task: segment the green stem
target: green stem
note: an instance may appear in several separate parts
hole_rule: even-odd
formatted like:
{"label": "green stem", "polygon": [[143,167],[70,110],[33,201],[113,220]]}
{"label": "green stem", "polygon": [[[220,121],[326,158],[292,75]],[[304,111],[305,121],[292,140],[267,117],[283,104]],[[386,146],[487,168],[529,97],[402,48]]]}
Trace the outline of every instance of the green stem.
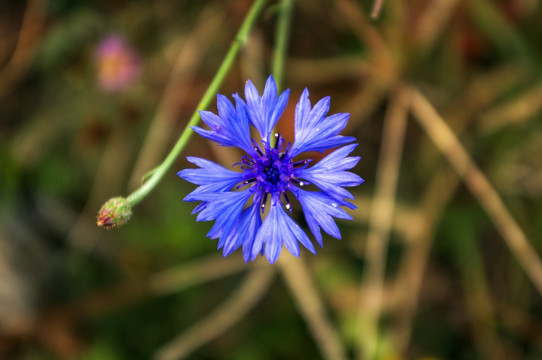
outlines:
{"label": "green stem", "polygon": [[284,66],[288,44],[290,31],[290,27],[293,7],[293,0],[281,0],[279,7],[279,16],[276,31],[276,38],[272,72],[279,91],[282,87]]}
{"label": "green stem", "polygon": [[256,20],[262,11],[267,0],[256,0],[252,6],[238,32],[230,48],[221,65],[194,112],[182,134],[170,152],[162,163],[152,171],[152,175],[140,187],[127,197],[127,201],[133,206],[140,202],[150,193],[163,177],[183,149],[193,132],[191,127],[197,125],[199,118],[199,111],[207,108],[209,104],[216,94],[239,51],[246,41],[248,35]]}

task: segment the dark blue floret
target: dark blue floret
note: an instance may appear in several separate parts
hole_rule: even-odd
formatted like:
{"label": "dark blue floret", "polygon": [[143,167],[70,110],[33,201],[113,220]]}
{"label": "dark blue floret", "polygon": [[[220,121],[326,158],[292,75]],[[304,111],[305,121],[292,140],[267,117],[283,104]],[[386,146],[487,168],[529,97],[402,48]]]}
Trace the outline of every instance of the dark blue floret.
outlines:
{"label": "dark blue floret", "polygon": [[[259,255],[265,254],[270,264],[276,261],[283,247],[296,256],[300,254],[299,243],[315,254],[313,245],[303,230],[295,223],[284,209],[292,211],[291,195],[299,201],[309,227],[319,245],[323,246],[321,230],[340,240],[341,234],[333,218],[352,219],[341,207],[356,208],[346,200],[354,198],[344,187],[358,186],[364,181],[357,175],[347,171],[356,165],[360,158],[348,156],[358,144],[351,144],[339,148],[311,167],[311,159],[292,160],[308,150],[321,152],[353,142],[356,138],[339,135],[348,122],[349,114],[338,114],[327,116],[330,100],[326,97],[311,107],[308,90],[304,91],[296,107],[295,118],[295,140],[293,145],[287,144],[279,133],[270,134],[286,107],[289,89],[277,97],[277,88],[273,78],[269,76],[262,97],[250,81],[245,84],[245,102],[235,93],[236,107],[222,94],[217,97],[218,115],[205,111],[199,113],[210,130],[194,127],[197,133],[224,146],[235,146],[247,152],[235,166],[242,171],[232,171],[210,161],[192,157],[187,159],[200,168],[180,170],[179,176],[199,186],[184,201],[202,201],[193,212],[199,212],[197,221],[215,220],[215,224],[206,236],[219,239],[218,246],[226,256],[242,246],[245,262],[253,260]],[[260,133],[261,141],[250,138],[250,125]],[[320,191],[302,190],[308,184],[314,184]],[[262,220],[269,203],[268,213]]]}

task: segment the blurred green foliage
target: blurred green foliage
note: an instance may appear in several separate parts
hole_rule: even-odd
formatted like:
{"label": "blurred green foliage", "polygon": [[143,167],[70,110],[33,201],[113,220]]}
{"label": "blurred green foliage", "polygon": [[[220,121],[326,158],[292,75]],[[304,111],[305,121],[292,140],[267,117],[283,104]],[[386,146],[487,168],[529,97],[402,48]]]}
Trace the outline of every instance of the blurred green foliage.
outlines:
{"label": "blurred green foliage", "polygon": [[[193,283],[160,295],[147,289],[155,273],[216,256],[217,269],[227,265],[216,250],[217,242],[204,237],[211,224],[195,222],[191,204],[181,200],[194,187],[176,177],[175,172],[190,165],[183,158],[188,155],[204,156],[226,163],[239,155],[228,149],[218,149],[195,136],[159,187],[135,209],[132,221],[121,229],[105,231],[94,226],[96,211],[107,198],[132,192],[143,174],[157,164],[175,141],[221,61],[251,2],[247,0],[215,1],[124,1],[8,1],[0,3],[0,271],[4,285],[0,285],[0,359],[150,359],[156,351],[214,311],[239,286],[247,271],[243,268],[210,280],[196,273]],[[360,30],[344,10],[344,3],[354,4],[361,13],[369,11],[371,2],[298,0],[295,4],[285,84],[292,92],[287,118],[304,86],[310,88],[312,100],[328,95],[332,96],[331,112],[350,112],[352,116],[347,132],[360,140],[356,153],[363,157],[356,170],[367,182],[354,191],[360,208],[352,213],[353,223],[340,222],[343,241],[326,238],[316,257],[303,253],[332,321],[336,326],[350,356],[355,356],[359,327],[357,316],[359,289],[366,263],[364,246],[387,105],[397,83],[405,82],[422,90],[456,133],[504,201],[534,247],[542,254],[542,91],[540,75],[542,9],[536,1],[386,1],[379,20],[365,20],[369,30]],[[477,200],[463,185],[443,184],[443,192],[453,187],[452,194],[439,211],[420,287],[394,294],[400,275],[407,271],[404,260],[415,244],[407,242],[409,228],[417,226],[408,216],[416,213],[434,177],[450,168],[420,127],[409,118],[400,172],[395,217],[408,225],[394,224],[387,260],[386,304],[381,326],[386,359],[538,359],[542,357],[542,301]],[[197,349],[189,359],[322,359],[319,347],[280,275],[255,307],[231,329]],[[240,90],[248,77],[260,87],[270,68],[277,4],[272,1],[220,92],[229,95]],[[97,85],[96,45],[110,34],[122,35],[142,59],[142,74],[133,84],[119,92],[106,92]],[[404,352],[395,340],[403,310],[401,300],[411,291],[420,295],[409,328],[413,330]],[[376,33],[391,50],[391,65],[384,62],[363,32]],[[155,117],[171,80],[175,91],[167,98],[164,119]],[[141,152],[155,122],[161,124],[152,146]],[[216,30],[205,30],[204,24],[216,21]],[[148,162],[143,170],[136,166],[143,157]],[[175,65],[179,53],[186,57],[181,65]]]}

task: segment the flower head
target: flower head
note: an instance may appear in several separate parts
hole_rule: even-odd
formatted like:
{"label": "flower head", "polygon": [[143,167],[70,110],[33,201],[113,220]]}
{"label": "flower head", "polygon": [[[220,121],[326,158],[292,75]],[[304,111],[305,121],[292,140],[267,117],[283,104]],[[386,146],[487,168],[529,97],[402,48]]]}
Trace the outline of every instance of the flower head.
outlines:
{"label": "flower head", "polygon": [[103,90],[110,92],[115,92],[123,90],[137,80],[141,71],[141,65],[139,57],[127,42],[121,37],[117,35],[113,35],[103,39],[97,46],[95,52],[95,58],[98,74],[98,83]]}
{"label": "flower head", "polygon": [[[223,94],[217,97],[218,115],[208,111],[199,111],[202,119],[210,129],[193,128],[198,134],[223,146],[236,146],[247,153],[234,165],[241,171],[232,171],[205,159],[188,157],[188,161],[200,167],[181,170],[178,174],[182,178],[199,186],[183,200],[188,201],[202,201],[194,210],[198,221],[216,220],[207,237],[218,238],[218,246],[226,256],[242,246],[245,261],[253,260],[260,254],[265,254],[270,263],[275,263],[284,245],[295,257],[300,255],[299,243],[315,254],[315,249],[307,235],[285,210],[292,212],[292,199],[297,199],[304,213],[307,224],[319,245],[323,246],[321,230],[340,240],[340,232],[333,218],[352,219],[341,207],[356,208],[346,200],[354,198],[344,187],[358,186],[364,181],[357,175],[347,171],[356,165],[360,158],[348,156],[357,145],[352,143],[356,138],[339,135],[347,123],[350,114],[342,113],[328,116],[330,97],[323,98],[312,107],[307,88],[302,94],[295,111],[295,142],[288,145],[279,133],[271,134],[288,101],[289,89],[278,96],[274,78],[269,76],[262,97],[251,82],[247,81],[245,87],[245,101],[234,93],[235,106]],[[310,151],[322,152],[343,145],[311,167],[311,159],[298,158],[303,152]],[[261,138],[259,142],[250,137],[250,126],[255,127]],[[319,191],[304,190],[308,184],[314,184]],[[263,218],[266,209],[268,214]]]}

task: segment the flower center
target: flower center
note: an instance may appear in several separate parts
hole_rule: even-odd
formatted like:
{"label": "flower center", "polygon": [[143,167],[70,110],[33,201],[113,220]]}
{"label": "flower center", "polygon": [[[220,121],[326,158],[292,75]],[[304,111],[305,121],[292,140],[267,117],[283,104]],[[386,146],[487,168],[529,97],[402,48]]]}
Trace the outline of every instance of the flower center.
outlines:
{"label": "flower center", "polygon": [[275,185],[277,185],[279,181],[280,177],[281,169],[281,165],[280,161],[274,161],[273,163],[268,166],[265,166],[263,171],[265,175],[265,181]]}
{"label": "flower center", "polygon": [[307,167],[309,160],[305,160],[292,163],[290,156],[288,152],[290,145],[286,145],[284,140],[280,134],[276,133],[275,136],[276,141],[274,148],[265,143],[264,153],[255,142],[255,150],[258,156],[254,157],[244,156],[240,164],[245,173],[244,180],[240,186],[251,184],[253,191],[258,194],[255,197],[255,201],[260,202],[263,212],[268,195],[271,194],[273,201],[280,201],[281,194],[283,196],[286,208],[291,210],[291,205],[286,193],[290,188],[290,184],[294,183],[299,186],[303,186],[308,183],[297,179],[294,174],[294,168]]}
{"label": "flower center", "polygon": [[263,191],[264,193],[275,194],[279,194],[287,190],[292,175],[293,167],[291,160],[288,155],[287,151],[283,152],[280,147],[276,147],[272,148],[266,145],[265,152],[257,151],[257,152],[262,154],[254,159],[254,166],[250,172],[250,176],[253,176],[256,182],[257,190]]}

